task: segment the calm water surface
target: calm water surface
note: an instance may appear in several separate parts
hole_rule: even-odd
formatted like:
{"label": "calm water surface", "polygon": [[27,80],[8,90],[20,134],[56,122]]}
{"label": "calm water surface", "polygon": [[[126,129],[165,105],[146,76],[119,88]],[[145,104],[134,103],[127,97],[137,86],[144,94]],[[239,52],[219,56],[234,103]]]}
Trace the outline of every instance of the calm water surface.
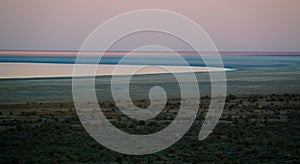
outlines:
{"label": "calm water surface", "polygon": [[[236,69],[233,71],[226,72],[228,90],[228,94],[259,94],[282,93],[300,93],[300,56],[222,56],[224,67]],[[0,104],[13,103],[40,102],[59,102],[72,101],[72,79],[68,78],[53,78],[49,79],[14,79],[0,80]],[[157,75],[144,75],[134,76],[131,81],[130,92],[132,98],[146,98],[151,87],[158,85],[162,86],[166,91],[169,97],[178,97],[180,94],[178,85],[174,76],[167,74],[159,74]],[[75,61],[75,57],[27,57],[5,56],[0,56],[0,62],[17,62],[40,63],[66,63],[73,64]],[[154,63],[157,65],[182,65],[177,60],[169,56],[159,57],[147,57],[149,58],[134,56],[128,62],[128,64],[146,64],[150,65]],[[98,99],[105,100],[111,98],[110,89],[110,76],[96,77],[96,87]],[[210,86],[208,73],[197,73],[196,76],[199,81],[201,95],[210,95]],[[193,66],[205,66],[201,58],[194,56],[185,56],[186,61]],[[100,63],[103,64],[116,64],[120,61],[121,57],[104,57]],[[86,63],[93,63],[94,58],[87,58]]]}

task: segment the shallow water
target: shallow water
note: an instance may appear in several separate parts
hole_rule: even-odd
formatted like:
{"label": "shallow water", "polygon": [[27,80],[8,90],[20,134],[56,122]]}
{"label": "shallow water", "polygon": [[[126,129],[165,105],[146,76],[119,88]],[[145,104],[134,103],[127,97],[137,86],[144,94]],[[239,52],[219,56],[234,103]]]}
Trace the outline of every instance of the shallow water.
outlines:
{"label": "shallow water", "polygon": [[[223,62],[225,67],[235,69],[235,71],[226,72],[227,80],[227,94],[259,94],[282,93],[299,93],[300,89],[300,56],[222,56]],[[11,103],[42,102],[57,102],[72,101],[72,78],[47,78],[45,79],[22,79],[0,80],[0,104]],[[167,74],[159,74],[155,75],[135,75],[131,81],[130,88],[130,94],[132,98],[147,98],[151,87],[158,85],[165,89],[169,97],[179,97],[180,93],[178,84],[174,76]],[[0,56],[0,62],[39,62],[62,63],[70,63],[74,62],[74,57],[25,57],[6,57]],[[99,100],[106,100],[111,98],[110,87],[110,76],[96,77],[96,92]],[[199,81],[200,91],[201,95],[210,95],[210,81],[208,73],[196,73],[196,76]],[[142,60],[146,63],[139,62],[138,64],[147,64],[155,63],[163,65],[176,65],[177,61],[168,57],[164,60],[158,60],[151,58],[151,63],[147,60]],[[184,56],[189,64],[195,66],[203,66],[204,64],[199,57],[191,56]],[[117,63],[121,57],[110,57],[101,61],[108,64]],[[131,60],[132,64],[136,64],[137,60]]]}

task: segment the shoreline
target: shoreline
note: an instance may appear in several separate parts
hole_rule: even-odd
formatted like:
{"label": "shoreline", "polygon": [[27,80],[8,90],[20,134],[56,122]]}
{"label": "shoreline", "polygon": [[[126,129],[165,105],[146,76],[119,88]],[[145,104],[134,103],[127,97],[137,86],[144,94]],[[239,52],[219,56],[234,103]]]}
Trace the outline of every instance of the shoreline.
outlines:
{"label": "shoreline", "polygon": [[[125,75],[134,75],[132,74],[139,75],[157,74],[174,73],[180,73],[201,72],[205,73],[205,72],[228,71],[232,71],[236,69],[228,68],[205,67],[191,66],[160,66],[138,65],[121,65],[101,64],[97,65],[89,64],[77,64],[77,67],[80,67],[80,69],[89,70],[96,70],[94,75],[83,72],[78,75],[78,77],[95,76]],[[44,78],[60,78],[73,77],[73,71],[75,64],[65,64],[31,63],[22,63],[8,62],[0,63],[0,79],[21,79]],[[120,70],[116,71],[116,68]]]}

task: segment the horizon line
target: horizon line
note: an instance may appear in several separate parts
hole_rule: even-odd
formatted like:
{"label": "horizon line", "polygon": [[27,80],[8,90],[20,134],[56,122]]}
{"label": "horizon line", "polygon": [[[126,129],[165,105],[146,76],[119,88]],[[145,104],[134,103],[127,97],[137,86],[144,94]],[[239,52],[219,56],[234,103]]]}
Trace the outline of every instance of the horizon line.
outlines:
{"label": "horizon line", "polygon": [[[183,55],[187,54],[192,55],[196,53],[200,53],[209,55],[210,54],[214,54],[218,53],[221,55],[297,55],[295,56],[300,55],[300,52],[292,51],[220,51],[216,52],[210,51],[133,51],[131,52],[136,54],[141,53],[162,53],[166,54],[171,53],[169,54],[176,52]],[[50,56],[61,55],[72,56],[76,55],[81,51],[71,50],[0,50],[0,56],[10,55],[21,56],[26,55],[30,56],[31,55],[35,56],[37,55]],[[109,53],[109,55],[117,56],[121,56],[125,55],[119,53],[128,53],[132,51],[125,50],[115,50],[113,51],[84,51],[81,53],[86,53],[89,55],[96,55],[100,52]]]}

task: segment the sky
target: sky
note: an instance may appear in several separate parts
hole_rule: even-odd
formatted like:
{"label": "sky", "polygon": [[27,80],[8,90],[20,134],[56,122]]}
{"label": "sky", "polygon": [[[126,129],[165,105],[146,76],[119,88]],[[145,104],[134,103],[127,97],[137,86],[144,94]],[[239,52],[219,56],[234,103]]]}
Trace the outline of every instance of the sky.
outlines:
{"label": "sky", "polygon": [[[300,0],[201,0],[181,0],[176,1],[172,0],[153,0],[149,1],[135,0],[128,0],[124,1],[116,0],[103,1],[97,0],[23,0],[0,0],[0,50],[70,50],[77,51],[90,33],[103,22],[113,17],[126,12],[143,9],[163,9],[173,11],[188,17],[199,24],[211,37],[219,51],[261,51],[284,52],[300,52]],[[126,46],[121,50],[127,50]],[[183,48],[178,50],[187,50]]]}

